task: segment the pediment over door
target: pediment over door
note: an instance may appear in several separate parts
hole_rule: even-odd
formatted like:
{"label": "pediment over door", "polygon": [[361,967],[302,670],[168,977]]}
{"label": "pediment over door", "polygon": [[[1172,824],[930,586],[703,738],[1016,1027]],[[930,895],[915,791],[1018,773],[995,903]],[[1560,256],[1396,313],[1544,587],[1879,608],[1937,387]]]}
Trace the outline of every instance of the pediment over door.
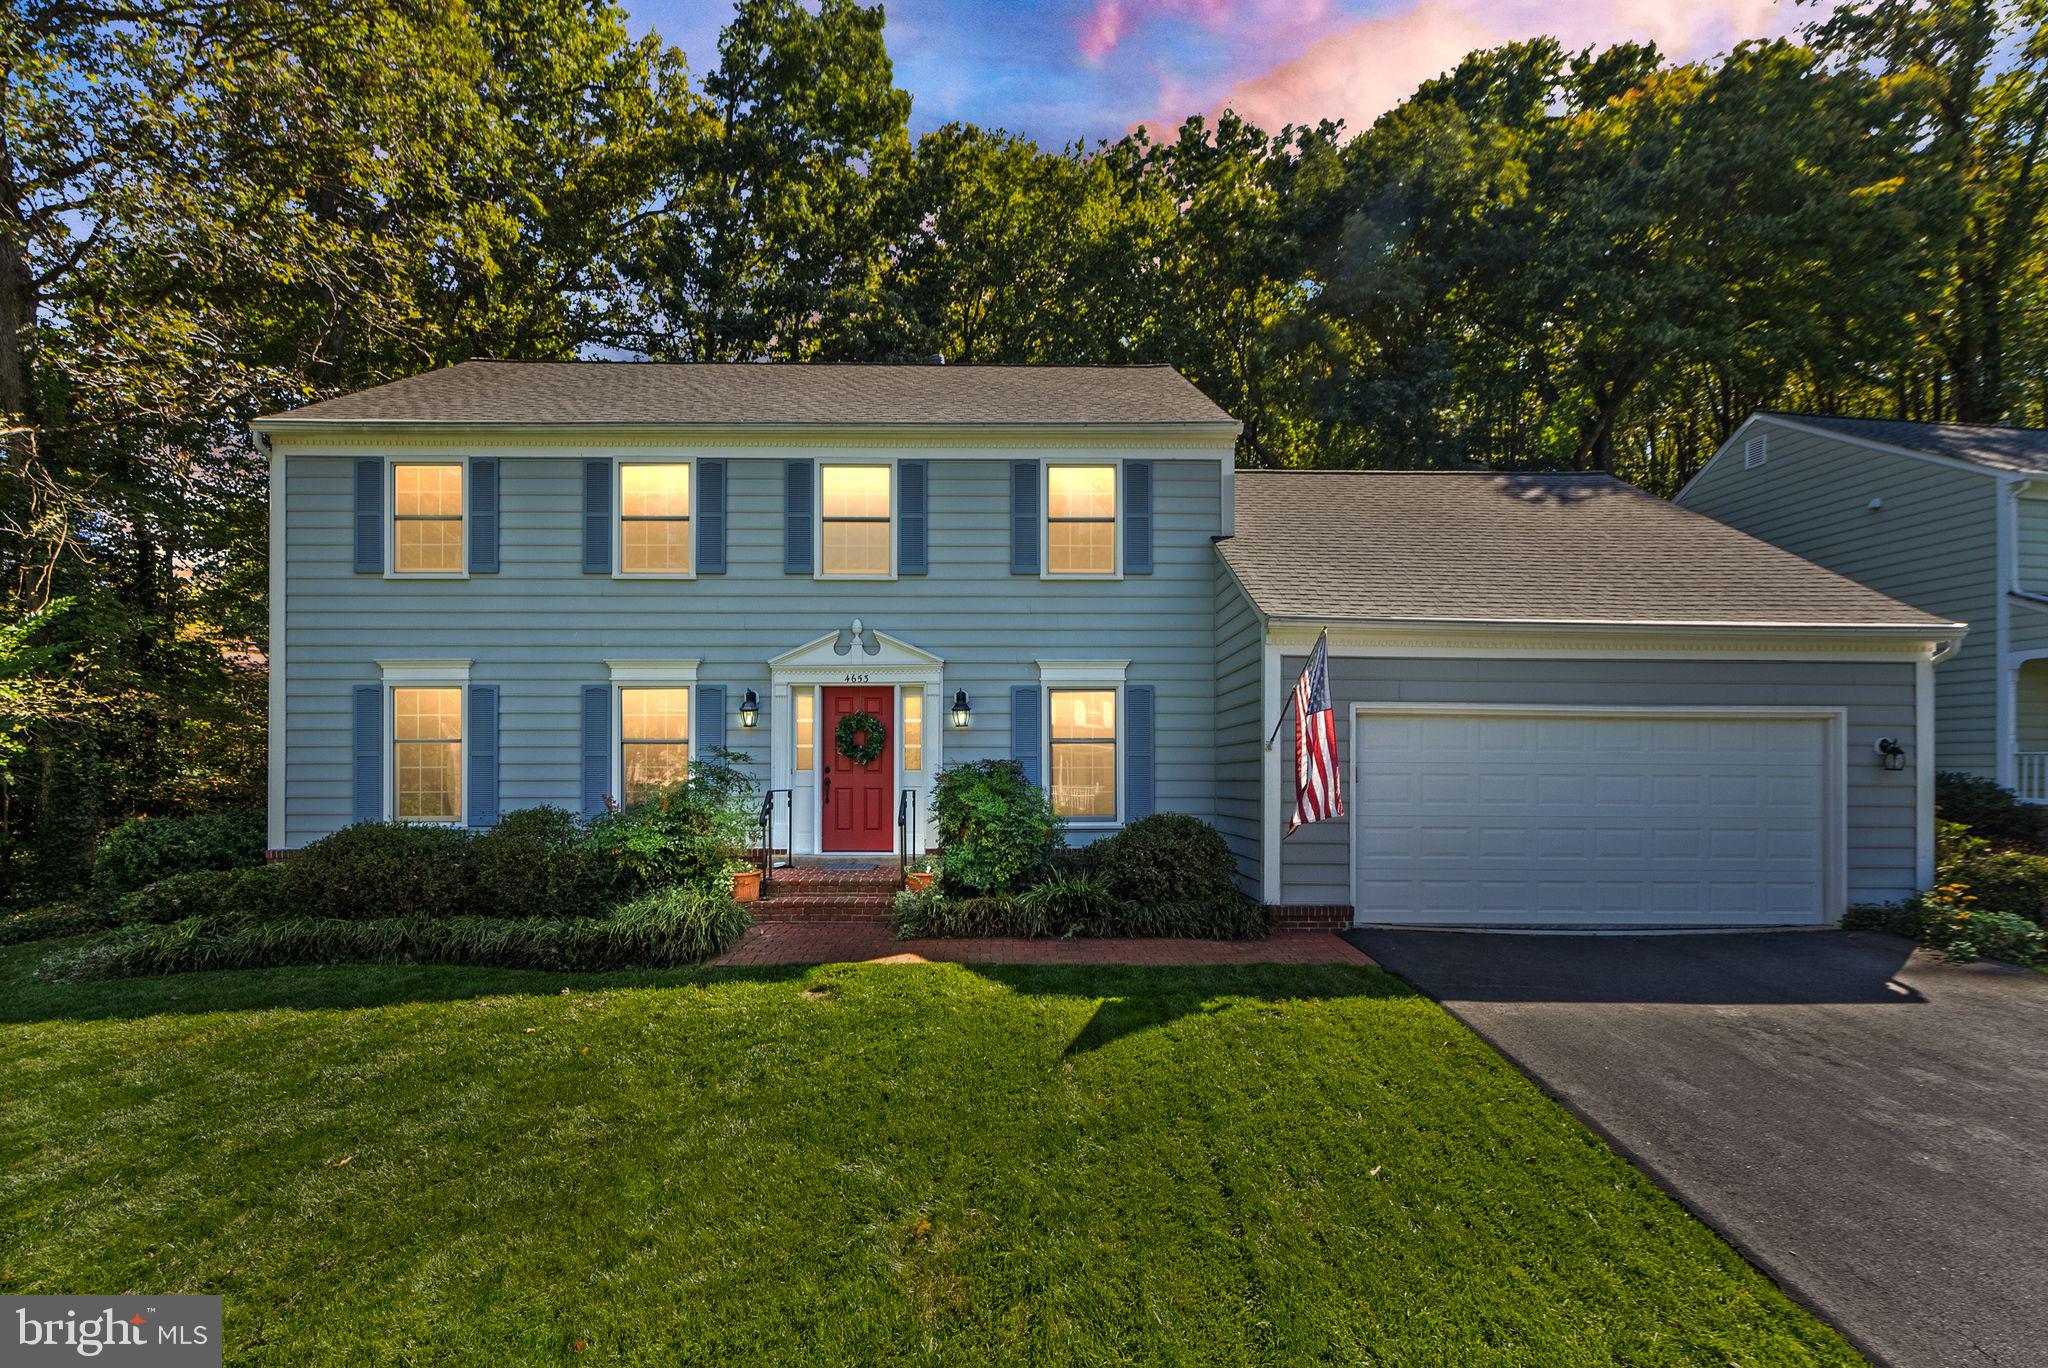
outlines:
{"label": "pediment over door", "polygon": [[773,677],[784,683],[817,682],[842,682],[848,675],[865,675],[867,682],[937,682],[943,667],[943,659],[893,636],[874,630],[857,618],[846,628],[827,634],[768,661]]}

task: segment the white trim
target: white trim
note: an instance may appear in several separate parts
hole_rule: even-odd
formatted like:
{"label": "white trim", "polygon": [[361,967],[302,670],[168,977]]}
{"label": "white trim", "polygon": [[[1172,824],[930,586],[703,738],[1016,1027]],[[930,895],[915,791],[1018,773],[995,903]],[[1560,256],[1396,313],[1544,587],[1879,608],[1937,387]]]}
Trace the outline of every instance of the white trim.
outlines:
{"label": "white trim", "polygon": [[[472,549],[470,515],[472,496],[471,455],[453,453],[437,456],[410,455],[385,453],[383,474],[385,510],[383,516],[382,538],[384,545],[383,579],[395,581],[449,581],[470,579],[468,567]],[[395,468],[400,465],[459,465],[461,470],[460,511],[461,540],[460,555],[462,568],[458,571],[404,572],[396,568],[398,516],[396,506]]]}
{"label": "white trim", "polygon": [[[672,662],[674,666],[685,667],[687,672],[640,673],[635,666],[660,667],[660,662],[606,662],[612,669],[610,689],[610,731],[611,741],[610,772],[611,792],[621,804],[626,803],[624,771],[623,691],[629,688],[680,688],[686,691],[684,710],[686,730],[686,774],[697,758],[697,706],[696,661]],[[618,671],[621,664],[628,669],[624,676]]]}
{"label": "white trim", "polygon": [[[1104,582],[1119,581],[1124,578],[1125,502],[1123,460],[1121,456],[1102,457],[1076,453],[1041,456],[1038,461],[1039,545],[1039,580],[1053,582]],[[1050,497],[1050,472],[1054,465],[1094,467],[1107,467],[1111,470],[1114,513],[1112,524],[1113,569],[1106,573],[1055,573],[1049,566]]]}
{"label": "white trim", "polygon": [[[612,469],[611,562],[613,579],[631,581],[693,580],[697,578],[699,511],[698,463],[696,457],[649,454],[613,455],[610,459]],[[686,571],[629,572],[622,569],[623,515],[623,469],[628,465],[683,466],[686,470],[688,512],[688,560],[690,568]]]}
{"label": "white trim", "polygon": [[822,693],[814,694],[814,762],[811,771],[795,770],[795,694],[797,690],[863,686],[892,688],[895,724],[892,802],[899,805],[907,776],[902,763],[901,697],[907,689],[921,689],[924,700],[922,767],[912,774],[918,797],[917,845],[926,846],[932,785],[945,762],[946,726],[934,726],[933,717],[943,718],[943,659],[893,636],[876,631],[877,653],[869,657],[856,642],[844,656],[834,649],[842,633],[823,635],[768,660],[772,727],[770,751],[770,787],[790,789],[794,796],[793,810],[809,820],[807,832],[801,819],[793,823],[786,848],[795,854],[877,855],[898,853],[892,806],[889,852],[825,852],[822,848],[823,807],[822,776],[831,740],[825,736]]}
{"label": "white trim", "polygon": [[1935,643],[1963,638],[1968,629],[1957,623],[1952,630],[1925,628],[1780,629],[1750,630],[1716,623],[1691,630],[1664,624],[1633,627],[1623,624],[1479,623],[1323,623],[1298,619],[1267,619],[1267,639],[1289,648],[1307,649],[1327,629],[1332,655],[1541,656],[1640,658],[1662,655],[1686,658],[1870,659],[1877,658],[1916,659]]}
{"label": "white trim", "polygon": [[1125,682],[1130,660],[1087,660],[1041,659],[1036,662],[1041,684],[1047,687],[1063,687],[1074,685],[1101,687],[1112,683],[1120,686]]}
{"label": "white trim", "polygon": [[1847,907],[1848,872],[1846,708],[1568,704],[1492,704],[1393,702],[1350,704],[1351,729],[1349,767],[1345,778],[1354,781],[1348,796],[1347,889],[1355,920],[1361,919],[1358,862],[1360,809],[1355,799],[1355,778],[1359,768],[1360,716],[1369,715],[1611,716],[1674,719],[1697,717],[1721,719],[1812,720],[1826,723],[1824,770],[1824,828],[1827,845],[1823,855],[1821,925],[1837,925]]}
{"label": "white trim", "polygon": [[468,659],[392,659],[375,661],[385,685],[462,685],[468,683],[473,661]]}
{"label": "white trim", "polygon": [[[820,457],[814,462],[816,477],[813,493],[812,537],[813,541],[813,580],[831,582],[893,582],[899,578],[900,497],[898,460],[895,456],[879,457]],[[886,574],[864,573],[830,573],[825,568],[823,546],[825,470],[833,467],[886,468],[888,472],[889,502],[886,542],[889,569]],[[836,519],[833,521],[860,521],[864,520]]]}
{"label": "white trim", "polygon": [[268,541],[268,638],[266,651],[267,741],[266,848],[283,849],[286,834],[287,712],[287,566],[285,536],[286,463],[275,447],[257,433],[256,442],[268,459],[269,476]]}
{"label": "white trim", "polygon": [[1935,750],[1935,710],[1934,659],[1931,654],[1917,662],[1915,669],[1915,753],[1910,762],[1915,766],[1915,886],[1924,890],[1933,884],[1935,860],[1935,777],[1937,770]]}
{"label": "white trim", "polygon": [[249,430],[263,436],[331,440],[350,437],[387,442],[396,434],[441,441],[571,436],[586,440],[626,437],[681,444],[745,441],[808,441],[822,446],[965,443],[1020,447],[1052,441],[1089,445],[1173,441],[1210,447],[1231,459],[1243,425],[1233,420],[1203,422],[1041,423],[1034,424],[766,422],[720,423],[549,422],[531,423],[440,422],[415,419],[363,419],[333,420],[276,415],[253,420]]}
{"label": "white trim", "polygon": [[[452,660],[424,661],[376,661],[383,674],[382,698],[383,808],[389,822],[423,826],[467,827],[471,798],[469,776],[471,729],[468,681],[470,662]],[[459,795],[458,814],[452,819],[406,819],[399,816],[395,766],[396,730],[395,690],[399,688],[454,688],[458,694],[461,734],[459,744],[457,779]]]}
{"label": "white trim", "polygon": [[644,659],[606,659],[604,663],[614,684],[692,685],[696,683],[701,661],[695,658],[674,660]]}
{"label": "white trim", "polygon": [[[1118,829],[1126,822],[1126,705],[1123,667],[1129,662],[1098,662],[1110,670],[1098,676],[1064,668],[1089,664],[1089,662],[1040,662],[1041,680],[1039,699],[1045,790],[1051,802],[1054,739],[1052,733],[1052,694],[1056,692],[1109,691],[1114,694],[1113,777],[1116,804],[1114,818],[1062,819],[1067,829],[1088,832],[1104,832]],[[1054,667],[1050,677],[1045,673],[1048,665]],[[1155,752],[1157,746],[1155,718]]]}

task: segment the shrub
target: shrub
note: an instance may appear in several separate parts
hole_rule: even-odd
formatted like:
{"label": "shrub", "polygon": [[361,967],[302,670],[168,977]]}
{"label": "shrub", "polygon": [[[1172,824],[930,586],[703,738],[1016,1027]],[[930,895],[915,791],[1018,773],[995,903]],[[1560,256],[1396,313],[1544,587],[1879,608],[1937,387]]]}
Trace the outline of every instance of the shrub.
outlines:
{"label": "shrub", "polygon": [[168,924],[194,917],[214,916],[219,912],[225,892],[235,879],[235,873],[226,871],[198,871],[171,875],[127,894],[113,904],[113,919],[116,925]]}
{"label": "shrub", "polygon": [[470,846],[475,838],[463,829],[419,824],[365,823],[351,826],[307,846],[281,863],[283,900],[298,915],[343,918],[375,918],[402,915],[459,915],[472,911],[475,892]]}
{"label": "shrub", "polygon": [[2048,813],[2041,808],[2021,802],[2013,792],[1987,779],[1947,770],[1936,775],[1936,811],[1944,821],[1961,825],[1994,844],[2020,847],[2039,852],[2048,851]]}
{"label": "shrub", "polygon": [[1975,895],[1962,883],[1944,883],[1902,904],[1856,907],[1844,918],[1844,927],[1853,930],[1880,930],[1908,936],[1954,960],[1990,959],[2025,966],[2048,963],[2048,931],[2026,918],[2011,913],[1981,910]]}
{"label": "shrub", "polygon": [[12,913],[0,913],[0,946],[71,936],[104,929],[115,924],[112,912],[103,904],[91,905],[64,903],[55,903]]}
{"label": "shrub", "polygon": [[470,852],[474,862],[475,898],[478,910],[490,915],[558,917],[591,915],[602,910],[607,900],[606,887],[596,851],[584,844],[584,830],[577,816],[558,808],[536,807],[507,813],[499,825],[475,838]]}
{"label": "shrub", "polygon": [[721,953],[751,924],[747,911],[730,898],[668,887],[599,917],[520,918],[395,916],[347,919],[298,916],[232,927],[200,916],[168,924],[125,927],[86,945],[48,956],[36,973],[45,979],[73,981],[285,965],[353,962],[459,964],[554,970],[594,970],[636,966],[665,967],[696,963]]}
{"label": "shrub", "polygon": [[1967,886],[1980,912],[2019,916],[2039,926],[2048,924],[2048,857],[2019,850],[1971,855],[1942,864],[1940,871],[1941,882]]}
{"label": "shrub", "polygon": [[1086,878],[1051,879],[1018,895],[952,897],[936,889],[898,894],[894,907],[893,930],[897,938],[1060,937],[1171,937],[1251,940],[1271,933],[1271,909],[1237,892],[1199,902],[1132,904],[1110,897],[1100,883]]}
{"label": "shrub", "polygon": [[983,895],[1014,891],[1044,872],[1051,852],[1063,844],[1062,824],[1052,811],[1046,792],[1027,781],[1020,765],[1011,760],[990,760],[947,766],[934,783],[933,816],[941,847],[941,882],[954,894]]}
{"label": "shrub", "polygon": [[730,871],[744,866],[758,801],[753,783],[732,762],[739,757],[728,751],[714,751],[708,759],[693,762],[689,779],[632,806],[610,811],[593,820],[582,843],[595,858],[595,872],[612,896],[629,897],[649,888],[678,884],[714,892],[723,890]]}
{"label": "shrub", "polygon": [[104,898],[116,897],[172,875],[262,865],[265,851],[265,829],[262,814],[243,812],[221,812],[178,817],[138,818],[119,825],[98,844],[91,880],[94,895]]}
{"label": "shrub", "polygon": [[1235,862],[1222,836],[1204,821],[1182,814],[1160,813],[1134,821],[1115,834],[1096,844],[1096,870],[1111,895],[1132,904],[1204,902],[1237,892]]}

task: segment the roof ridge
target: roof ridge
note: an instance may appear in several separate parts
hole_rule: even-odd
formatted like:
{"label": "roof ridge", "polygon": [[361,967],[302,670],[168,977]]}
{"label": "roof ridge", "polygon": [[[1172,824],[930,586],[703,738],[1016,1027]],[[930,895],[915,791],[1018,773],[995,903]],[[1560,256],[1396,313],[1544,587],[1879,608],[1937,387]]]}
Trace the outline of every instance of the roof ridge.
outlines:
{"label": "roof ridge", "polygon": [[1848,414],[1760,408],[1755,413],[1764,416],[1797,419],[1817,419],[1864,423],[1877,423],[1908,427],[1946,427],[1988,432],[2013,432],[2048,435],[2048,428],[2021,424],[1999,423],[1975,423],[1944,419],[1908,419],[1881,417],[1870,417]]}
{"label": "roof ridge", "polygon": [[[738,361],[734,360],[676,361],[645,358],[530,358],[468,357],[439,369],[467,365],[678,368],[806,369],[846,369],[989,370],[1049,371],[1054,370],[1165,370],[1179,372],[1171,363],[1153,362],[949,362],[914,361]],[[415,375],[428,375],[433,371],[422,371]]]}

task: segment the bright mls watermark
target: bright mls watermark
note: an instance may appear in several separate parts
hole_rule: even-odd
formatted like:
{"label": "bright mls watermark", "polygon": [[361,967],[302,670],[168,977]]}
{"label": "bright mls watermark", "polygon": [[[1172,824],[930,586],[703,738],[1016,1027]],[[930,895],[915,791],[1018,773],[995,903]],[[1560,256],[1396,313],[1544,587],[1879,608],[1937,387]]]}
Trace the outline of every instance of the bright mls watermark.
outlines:
{"label": "bright mls watermark", "polygon": [[220,1296],[193,1295],[89,1297],[44,1296],[0,1297],[0,1363],[8,1368],[77,1363],[81,1359],[112,1365],[150,1365],[154,1368],[218,1368],[222,1363]]}

